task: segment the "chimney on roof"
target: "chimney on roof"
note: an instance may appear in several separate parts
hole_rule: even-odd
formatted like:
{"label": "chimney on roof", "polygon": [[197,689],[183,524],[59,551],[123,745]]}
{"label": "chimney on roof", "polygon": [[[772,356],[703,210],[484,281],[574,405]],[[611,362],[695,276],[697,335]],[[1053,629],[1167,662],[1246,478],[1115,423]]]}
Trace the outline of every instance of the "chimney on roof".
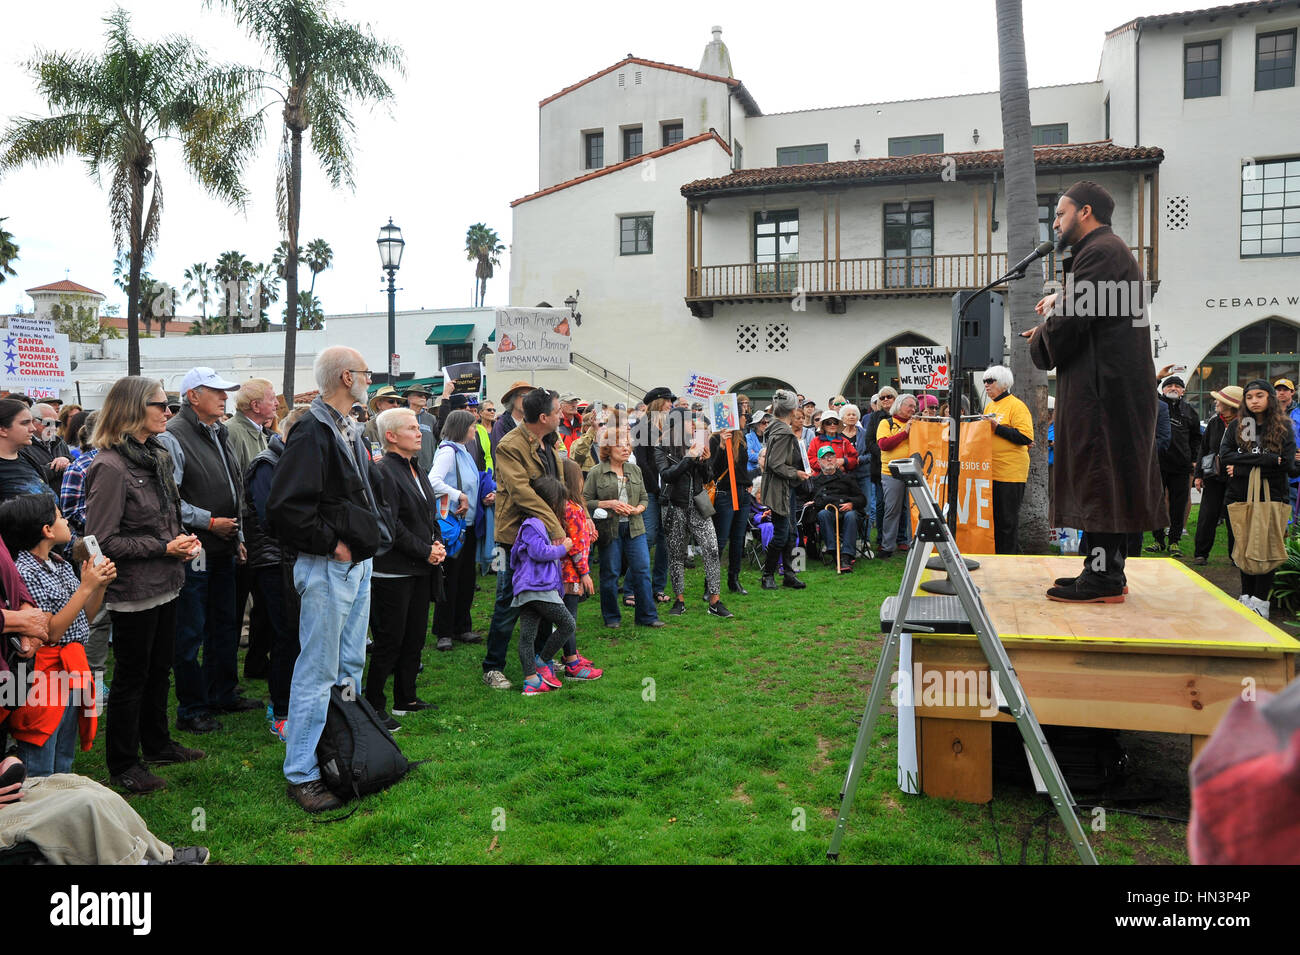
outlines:
{"label": "chimney on roof", "polygon": [[722,27],[714,25],[712,29],[713,40],[706,46],[699,69],[702,73],[729,78],[733,77],[732,67],[728,51],[721,38]]}

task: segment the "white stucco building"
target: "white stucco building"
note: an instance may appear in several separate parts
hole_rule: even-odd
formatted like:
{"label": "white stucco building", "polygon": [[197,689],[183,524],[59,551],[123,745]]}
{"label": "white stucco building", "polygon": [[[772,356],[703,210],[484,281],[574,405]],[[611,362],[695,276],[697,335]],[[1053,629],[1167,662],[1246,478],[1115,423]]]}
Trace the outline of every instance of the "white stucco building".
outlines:
{"label": "white stucco building", "polygon": [[[763,114],[746,86],[732,75],[730,56],[716,27],[697,70],[631,56],[540,101],[539,191],[515,200],[509,301],[514,305],[556,304],[579,289],[583,322],[572,334],[583,371],[547,373],[546,383],[613,400],[628,373],[638,389],[664,384],[679,389],[688,370],[718,375],[754,395],[786,382],[822,401],[837,392],[862,399],[895,376],[895,344],[948,341],[953,291],[980,285],[1007,266],[998,92]],[[1076,84],[1030,89],[1042,235],[1047,237],[1055,200],[1075,179],[1096,179],[1116,196],[1114,226],[1159,288],[1152,311],[1159,363],[1187,363],[1190,393],[1196,400],[1232,380],[1300,374],[1300,94],[1295,87],[1295,44],[1300,4],[1274,1],[1132,20],[1108,33],[1097,77]],[[591,367],[609,371],[605,394],[591,388]]]}

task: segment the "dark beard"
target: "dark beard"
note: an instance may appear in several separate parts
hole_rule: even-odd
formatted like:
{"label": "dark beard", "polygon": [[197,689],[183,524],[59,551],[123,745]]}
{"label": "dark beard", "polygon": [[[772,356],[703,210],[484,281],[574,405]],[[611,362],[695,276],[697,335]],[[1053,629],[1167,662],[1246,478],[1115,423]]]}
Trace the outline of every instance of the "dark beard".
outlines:
{"label": "dark beard", "polygon": [[1055,252],[1062,253],[1066,252],[1069,247],[1072,243],[1067,235],[1063,232],[1057,234],[1055,245]]}

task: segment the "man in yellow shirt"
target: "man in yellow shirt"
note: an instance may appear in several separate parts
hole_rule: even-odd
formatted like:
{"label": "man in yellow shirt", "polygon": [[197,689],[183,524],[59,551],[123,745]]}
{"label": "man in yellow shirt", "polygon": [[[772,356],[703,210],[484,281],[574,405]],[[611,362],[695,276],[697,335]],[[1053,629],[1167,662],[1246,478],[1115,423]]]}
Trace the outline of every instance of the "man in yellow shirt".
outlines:
{"label": "man in yellow shirt", "polygon": [[1009,391],[1014,383],[1012,372],[1005,366],[998,365],[988,368],[983,375],[984,390],[989,400],[984,409],[985,416],[994,422],[994,433],[992,444],[992,492],[995,550],[996,554],[1012,554],[1018,552],[1017,539],[1019,515],[1029,470],[1029,449],[1034,439],[1032,415],[1026,405]]}

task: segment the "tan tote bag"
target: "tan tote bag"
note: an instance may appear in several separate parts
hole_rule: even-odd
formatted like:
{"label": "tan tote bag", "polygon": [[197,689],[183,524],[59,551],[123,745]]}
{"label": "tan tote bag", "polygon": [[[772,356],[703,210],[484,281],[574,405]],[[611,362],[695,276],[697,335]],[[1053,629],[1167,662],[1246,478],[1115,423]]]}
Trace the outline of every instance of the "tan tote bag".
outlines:
{"label": "tan tote bag", "polygon": [[1266,574],[1286,561],[1285,532],[1292,508],[1284,502],[1272,502],[1268,484],[1262,480],[1261,469],[1255,466],[1248,477],[1248,495],[1246,501],[1233,503],[1228,506],[1228,515],[1234,537],[1232,560],[1242,573],[1252,575]]}

